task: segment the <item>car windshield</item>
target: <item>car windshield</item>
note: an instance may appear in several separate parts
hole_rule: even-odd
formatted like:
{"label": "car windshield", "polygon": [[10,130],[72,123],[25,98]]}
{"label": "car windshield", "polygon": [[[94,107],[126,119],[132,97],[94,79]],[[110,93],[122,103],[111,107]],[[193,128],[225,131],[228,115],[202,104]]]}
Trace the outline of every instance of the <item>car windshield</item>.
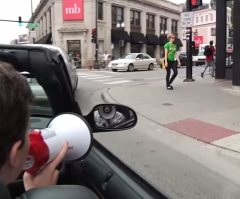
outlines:
{"label": "car windshield", "polygon": [[128,54],[123,56],[119,59],[135,59],[136,55],[137,54]]}
{"label": "car windshield", "polygon": [[204,56],[204,52],[200,52],[199,51],[198,56]]}

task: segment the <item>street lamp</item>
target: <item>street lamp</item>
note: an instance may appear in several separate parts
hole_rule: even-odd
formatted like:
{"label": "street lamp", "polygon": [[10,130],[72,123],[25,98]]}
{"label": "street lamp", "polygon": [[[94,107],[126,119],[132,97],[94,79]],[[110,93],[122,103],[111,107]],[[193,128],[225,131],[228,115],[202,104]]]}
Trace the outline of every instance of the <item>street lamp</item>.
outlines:
{"label": "street lamp", "polygon": [[[124,40],[119,40],[120,52],[120,57],[124,56],[123,55],[124,45]],[[116,28],[123,31],[125,27],[125,23],[123,22],[120,23],[119,21],[116,25]]]}
{"label": "street lamp", "polygon": [[168,31],[167,30],[163,31],[162,29],[161,34],[161,35],[165,34],[166,36],[168,33]]}

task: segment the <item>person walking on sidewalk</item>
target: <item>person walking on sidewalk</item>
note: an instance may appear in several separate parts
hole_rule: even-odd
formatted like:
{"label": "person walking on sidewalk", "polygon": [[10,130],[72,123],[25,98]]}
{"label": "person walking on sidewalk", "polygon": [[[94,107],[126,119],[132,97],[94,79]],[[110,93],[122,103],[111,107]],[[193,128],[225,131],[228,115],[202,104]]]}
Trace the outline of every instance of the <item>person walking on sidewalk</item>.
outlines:
{"label": "person walking on sidewalk", "polygon": [[107,69],[109,60],[109,55],[106,50],[103,55],[103,60],[104,68]]}
{"label": "person walking on sidewalk", "polygon": [[202,79],[204,76],[204,74],[208,67],[212,67],[211,74],[212,77],[214,77],[215,68],[214,57],[215,53],[215,49],[213,45],[213,41],[211,41],[209,42],[210,46],[206,46],[204,52],[205,57],[206,55],[205,64],[205,68],[203,72],[201,74]]}
{"label": "person walking on sidewalk", "polygon": [[[181,65],[178,54],[176,53],[177,49],[177,47],[174,43],[175,39],[175,35],[174,34],[170,34],[168,37],[169,42],[164,45],[165,51],[165,65],[167,74],[166,75],[166,85],[168,90],[173,90],[173,88],[172,84],[174,80],[177,76],[178,75],[178,71],[177,67]],[[171,70],[173,70],[173,74],[170,80],[171,72]]]}

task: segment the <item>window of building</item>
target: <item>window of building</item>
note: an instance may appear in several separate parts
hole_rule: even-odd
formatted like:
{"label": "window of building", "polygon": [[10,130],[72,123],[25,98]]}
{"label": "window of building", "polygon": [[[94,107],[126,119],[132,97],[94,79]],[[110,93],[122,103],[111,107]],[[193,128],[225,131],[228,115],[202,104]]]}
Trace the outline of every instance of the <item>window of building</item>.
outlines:
{"label": "window of building", "polygon": [[119,22],[123,22],[124,20],[124,9],[122,7],[112,6],[112,27],[113,27],[115,28],[117,23]]}
{"label": "window of building", "polygon": [[211,28],[211,36],[216,36],[216,28]]}
{"label": "window of building", "polygon": [[177,34],[178,34],[178,21],[176,20],[172,20],[172,24],[171,29],[172,33]]}
{"label": "window of building", "polygon": [[131,17],[130,18],[132,27],[133,26],[140,26],[141,22],[140,17],[141,15],[139,11],[137,11],[131,10]]}
{"label": "window of building", "polygon": [[198,19],[200,18],[196,17],[195,20],[196,23],[198,23]]}
{"label": "window of building", "polygon": [[203,22],[203,16],[201,16],[201,22]]}
{"label": "window of building", "polygon": [[52,21],[51,8],[49,11],[49,32],[52,32]]}
{"label": "window of building", "polygon": [[167,18],[165,17],[160,17],[160,34],[162,30],[163,31],[165,32],[167,29]]}
{"label": "window of building", "polygon": [[155,27],[155,16],[151,14],[147,14],[146,21],[147,29],[154,29]]}
{"label": "window of building", "polygon": [[98,20],[103,20],[103,2],[98,2]]}
{"label": "window of building", "polygon": [[210,14],[210,20],[213,21],[213,14]]}
{"label": "window of building", "polygon": [[207,23],[208,19],[208,15],[205,16],[205,20]]}

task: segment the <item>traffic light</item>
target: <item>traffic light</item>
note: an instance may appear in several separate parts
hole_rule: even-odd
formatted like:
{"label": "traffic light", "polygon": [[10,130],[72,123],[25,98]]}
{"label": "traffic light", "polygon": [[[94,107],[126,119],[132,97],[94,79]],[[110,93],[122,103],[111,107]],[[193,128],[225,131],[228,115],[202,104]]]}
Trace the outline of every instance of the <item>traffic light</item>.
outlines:
{"label": "traffic light", "polygon": [[92,29],[92,43],[96,43],[96,29],[94,29],[96,28]]}
{"label": "traffic light", "polygon": [[200,6],[202,6],[202,0],[188,0],[190,1],[191,9],[198,8]]}
{"label": "traffic light", "polygon": [[19,15],[18,23],[19,21],[19,26],[22,26],[22,19]]}

